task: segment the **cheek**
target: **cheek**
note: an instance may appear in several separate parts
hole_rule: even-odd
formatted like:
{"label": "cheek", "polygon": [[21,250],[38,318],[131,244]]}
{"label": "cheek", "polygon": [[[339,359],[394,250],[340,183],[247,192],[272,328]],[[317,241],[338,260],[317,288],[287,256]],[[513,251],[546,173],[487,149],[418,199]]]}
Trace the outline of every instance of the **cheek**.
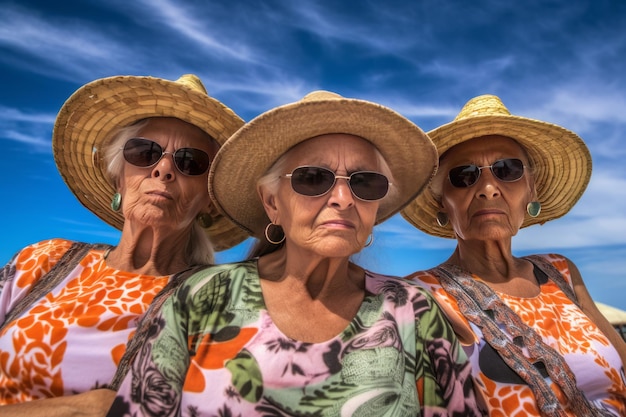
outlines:
{"label": "cheek", "polygon": [[374,202],[370,203],[363,203],[362,206],[357,208],[359,215],[364,227],[368,229],[372,229],[376,221],[378,210],[380,206],[380,202]]}
{"label": "cheek", "polygon": [[201,204],[204,206],[209,205],[210,199],[208,192],[207,184],[207,180],[205,177],[204,181],[197,181],[195,180],[188,183],[181,183],[181,202],[184,204],[194,204],[196,203]]}
{"label": "cheek", "polygon": [[[460,207],[464,205],[468,205],[471,200],[471,195],[465,193],[460,189],[447,189],[450,187],[445,187],[442,191],[442,195],[440,204],[443,211],[450,215],[458,212]],[[466,203],[465,200],[469,200]]]}

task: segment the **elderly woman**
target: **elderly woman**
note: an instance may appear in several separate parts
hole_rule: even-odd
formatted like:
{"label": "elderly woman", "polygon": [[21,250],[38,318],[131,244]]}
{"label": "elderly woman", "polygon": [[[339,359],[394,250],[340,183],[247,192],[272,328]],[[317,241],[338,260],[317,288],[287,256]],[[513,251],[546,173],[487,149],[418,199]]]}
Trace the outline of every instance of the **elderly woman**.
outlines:
{"label": "elderly woman", "polygon": [[595,306],[576,267],[570,260],[556,254],[515,257],[511,248],[512,238],[521,227],[542,223],[565,215],[582,195],[591,175],[591,158],[583,141],[573,132],[548,123],[511,115],[498,97],[487,95],[469,101],[454,121],[428,133],[440,152],[440,168],[430,187],[401,213],[418,228],[432,235],[457,239],[457,248],[447,261],[433,269],[417,272],[409,277],[432,291],[448,313],[470,358],[474,382],[485,398],[491,416],[575,416],[626,415],[626,391],[623,362],[626,358],[626,345]]}
{"label": "elderly woman", "polygon": [[210,268],[191,277],[167,301],[153,327],[152,335],[139,354],[108,415],[112,416],[287,415],[365,416],[478,415],[467,363],[452,329],[432,299],[420,288],[402,280],[369,272],[352,263],[349,258],[371,242],[372,227],[397,212],[418,194],[434,173],[437,158],[431,141],[416,125],[389,109],[367,101],[347,99],[330,92],[313,92],[298,102],[276,108],[260,115],[236,133],[217,155],[209,177],[211,194],[222,212],[254,236],[268,239],[273,247],[262,256],[239,263]]}
{"label": "elderly woman", "polygon": [[0,277],[0,405],[1,415],[69,415],[71,406],[82,412],[97,411],[99,405],[107,410],[113,397],[107,390],[92,391],[92,395],[73,396],[110,385],[125,352],[125,347],[153,300],[163,298],[184,275],[178,274],[196,265],[203,266],[213,263],[213,246],[222,250],[243,240],[247,235],[226,219],[215,214],[207,189],[209,167],[220,145],[244,123],[241,119],[218,101],[210,97],[197,77],[187,74],[176,81],[147,77],[121,76],[96,80],[77,90],[62,107],[55,124],[53,136],[54,156],[59,170],[70,189],[87,208],[106,222],[122,230],[119,242],[115,247],[72,242],[65,239],[50,239],[24,248],[5,266]]}

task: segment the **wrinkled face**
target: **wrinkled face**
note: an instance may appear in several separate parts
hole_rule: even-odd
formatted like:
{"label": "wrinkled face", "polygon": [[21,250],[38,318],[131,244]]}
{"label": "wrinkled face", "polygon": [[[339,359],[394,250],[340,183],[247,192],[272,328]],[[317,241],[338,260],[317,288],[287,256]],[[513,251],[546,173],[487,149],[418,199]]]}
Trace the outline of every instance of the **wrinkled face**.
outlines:
{"label": "wrinkled face", "polygon": [[[263,187],[259,190],[268,216],[274,223],[282,226],[286,239],[287,248],[308,251],[324,257],[347,257],[360,251],[363,247],[372,231],[380,201],[363,201],[353,195],[346,179],[337,179],[334,185],[326,194],[314,197],[302,195],[294,191],[289,178],[281,178],[275,195]],[[303,166],[317,166],[327,168],[337,175],[348,176],[357,171],[380,171],[378,160],[375,148],[370,142],[355,136],[343,134],[327,134],[305,141],[291,149],[286,156],[285,174],[291,173],[295,168]]]}
{"label": "wrinkled face", "polygon": [[207,153],[212,161],[218,149],[218,145],[199,128],[175,118],[154,118],[139,132],[138,136],[155,141],[167,153],[152,167],[139,167],[125,161],[119,191],[122,195],[122,209],[126,222],[174,230],[180,230],[189,226],[200,212],[208,209],[210,202],[207,185],[208,172],[194,176],[184,175],[175,166],[172,153],[181,148],[197,148]]}
{"label": "wrinkled face", "polygon": [[[460,240],[497,240],[510,238],[516,234],[524,221],[527,204],[535,199],[534,182],[528,169],[529,163],[526,154],[521,146],[513,139],[501,136],[494,135],[473,139],[455,146],[443,155],[435,183],[441,188],[441,211],[447,214],[451,226]],[[491,166],[494,162],[507,158],[516,158],[521,160],[525,166],[522,177],[517,181],[506,182],[497,178],[489,168],[481,168],[479,178],[474,184],[464,188],[454,187],[448,177],[450,170],[460,166],[473,164],[480,167]]]}

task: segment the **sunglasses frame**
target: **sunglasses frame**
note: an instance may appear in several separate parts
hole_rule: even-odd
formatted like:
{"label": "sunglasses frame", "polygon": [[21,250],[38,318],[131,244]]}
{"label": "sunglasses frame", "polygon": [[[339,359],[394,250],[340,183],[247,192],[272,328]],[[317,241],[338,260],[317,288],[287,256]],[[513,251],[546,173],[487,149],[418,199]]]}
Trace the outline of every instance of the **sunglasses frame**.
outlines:
{"label": "sunglasses frame", "polygon": [[[484,166],[478,166],[474,164],[459,165],[450,169],[447,176],[450,183],[453,187],[458,188],[469,188],[476,184],[479,180],[483,169],[489,168],[493,176],[499,181],[509,183],[518,181],[523,178],[525,172],[527,167],[520,158],[503,158],[495,161],[490,165]],[[518,161],[521,165],[521,174],[518,178],[511,180],[506,180],[501,178],[495,173],[493,168],[496,163],[504,161],[508,161],[510,160],[514,161]],[[478,174],[475,179],[472,183],[464,186],[459,186],[453,182],[451,177],[452,171],[461,168],[466,169],[470,167],[474,167],[478,169]]]}
{"label": "sunglasses frame", "polygon": [[[332,190],[335,185],[336,185],[337,179],[345,179],[352,194],[356,199],[367,202],[372,202],[381,200],[387,195],[392,184],[387,177],[387,176],[379,172],[373,171],[356,171],[347,176],[338,175],[328,168],[317,166],[300,166],[293,169],[291,173],[284,174],[280,178],[289,178],[292,190],[298,194],[309,197],[320,197],[325,195]],[[308,195],[297,191],[294,187],[293,180],[293,176],[296,171],[300,169],[309,169],[313,168],[325,171],[334,175],[334,179],[331,185],[323,193],[312,195]],[[350,182],[353,176],[359,174],[363,174],[368,173],[380,175],[382,177],[387,181],[387,188],[384,195],[379,198],[373,199],[365,199],[356,194]]]}
{"label": "sunglasses frame", "polygon": [[[199,176],[207,173],[211,165],[211,159],[209,155],[206,151],[197,148],[189,147],[184,147],[177,149],[173,152],[166,152],[158,142],[144,137],[132,137],[127,140],[121,150],[125,161],[134,166],[141,168],[151,168],[157,165],[162,160],[165,155],[172,155],[173,164],[180,173],[187,176]],[[155,144],[161,151],[161,155],[154,163],[147,165],[138,165],[128,160],[126,153],[126,148],[131,141],[138,140],[149,142],[154,146]],[[176,158],[176,154],[181,151],[185,151],[190,150],[194,152],[199,152],[205,155],[208,161],[206,169],[199,173],[195,174],[185,172],[180,168]]]}

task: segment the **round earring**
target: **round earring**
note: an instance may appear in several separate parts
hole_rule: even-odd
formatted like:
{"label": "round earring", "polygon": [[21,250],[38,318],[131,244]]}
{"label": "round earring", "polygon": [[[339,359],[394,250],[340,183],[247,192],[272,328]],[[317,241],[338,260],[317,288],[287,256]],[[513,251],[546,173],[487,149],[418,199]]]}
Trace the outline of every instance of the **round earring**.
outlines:
{"label": "round earring", "polygon": [[277,245],[281,243],[285,240],[285,237],[284,232],[281,239],[277,241],[272,240],[269,235],[270,233],[270,226],[281,227],[271,222],[270,222],[266,227],[264,232],[266,240],[270,243],[276,245]]}
{"label": "round earring", "polygon": [[530,217],[535,218],[540,214],[541,210],[541,203],[537,201],[533,201],[528,203],[526,208],[528,213]]}
{"label": "round earring", "polygon": [[372,245],[374,240],[373,234],[370,234],[368,237],[368,239],[365,244],[364,247],[368,247]]}
{"label": "round earring", "polygon": [[436,215],[436,221],[439,226],[442,227],[442,228],[447,226],[449,222],[449,220],[447,214],[442,212],[438,212]]}
{"label": "round earring", "polygon": [[114,212],[118,212],[120,210],[122,201],[122,197],[120,193],[117,192],[113,195],[111,203],[111,208]]}
{"label": "round earring", "polygon": [[213,219],[210,214],[206,213],[199,213],[196,217],[196,219],[198,223],[201,227],[206,229],[207,228],[211,227],[213,223]]}

